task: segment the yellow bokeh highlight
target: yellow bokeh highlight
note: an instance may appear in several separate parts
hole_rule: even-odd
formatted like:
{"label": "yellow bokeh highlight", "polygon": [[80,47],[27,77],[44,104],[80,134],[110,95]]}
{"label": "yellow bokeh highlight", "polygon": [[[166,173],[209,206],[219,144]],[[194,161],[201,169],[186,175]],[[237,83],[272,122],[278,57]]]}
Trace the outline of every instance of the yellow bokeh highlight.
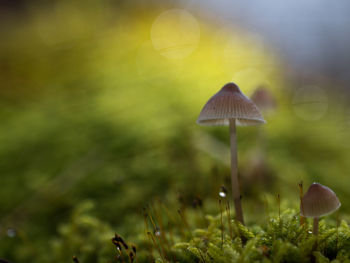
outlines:
{"label": "yellow bokeh highlight", "polygon": [[171,9],[160,14],[153,23],[151,29],[151,38],[154,48],[163,56],[170,59],[183,59],[190,55],[197,47],[200,37],[200,29],[196,18],[189,12],[183,9]]}

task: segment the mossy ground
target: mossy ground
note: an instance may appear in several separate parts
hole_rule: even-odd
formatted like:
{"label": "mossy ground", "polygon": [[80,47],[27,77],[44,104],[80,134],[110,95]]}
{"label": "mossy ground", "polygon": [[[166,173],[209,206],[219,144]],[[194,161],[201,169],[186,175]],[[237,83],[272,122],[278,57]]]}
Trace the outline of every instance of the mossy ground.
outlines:
{"label": "mossy ground", "polygon": [[[345,221],[338,222],[335,218],[320,220],[319,234],[316,238],[312,232],[311,221],[303,221],[296,210],[283,207],[280,215],[268,216],[264,225],[252,224],[244,226],[233,219],[233,211],[229,208],[225,199],[218,205],[219,213],[212,215],[205,215],[200,206],[181,208],[175,211],[160,202],[154,205],[146,207],[143,211],[144,223],[135,225],[135,235],[127,240],[114,233],[112,227],[92,216],[91,211],[94,205],[90,202],[82,203],[71,216],[70,221],[61,225],[58,237],[50,241],[49,246],[42,250],[43,256],[38,262],[46,262],[52,257],[61,262],[66,262],[71,256],[76,256],[80,262],[350,262],[350,228]],[[301,219],[304,223],[300,223]]]}

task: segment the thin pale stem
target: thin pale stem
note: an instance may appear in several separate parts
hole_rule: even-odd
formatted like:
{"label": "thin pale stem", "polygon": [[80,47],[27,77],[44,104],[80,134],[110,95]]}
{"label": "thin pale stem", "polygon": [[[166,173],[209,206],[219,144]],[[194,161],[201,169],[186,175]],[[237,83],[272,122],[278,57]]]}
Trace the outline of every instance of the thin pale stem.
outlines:
{"label": "thin pale stem", "polygon": [[219,200],[220,210],[220,214],[221,230],[221,240],[222,240],[221,244],[221,248],[222,248],[224,240],[224,235],[223,231],[224,231],[223,223],[222,208],[222,203],[220,198]]}
{"label": "thin pale stem", "polygon": [[305,223],[305,217],[303,216],[304,214],[303,197],[303,183],[302,181],[297,185],[299,186],[299,190],[300,204],[300,226],[304,225]]}
{"label": "thin pale stem", "polygon": [[237,155],[236,129],[236,120],[234,119],[230,119],[230,133],[231,155],[231,172],[232,190],[233,196],[236,215],[236,219],[242,223],[244,226],[243,209],[242,211],[241,198],[239,185],[238,176]]}
{"label": "thin pale stem", "polygon": [[338,248],[339,232],[339,209],[336,213],[336,223],[337,221],[336,226],[336,250],[338,253]]}
{"label": "thin pale stem", "polygon": [[315,217],[313,221],[313,233],[316,237],[318,234],[319,222],[319,218],[317,217]]}

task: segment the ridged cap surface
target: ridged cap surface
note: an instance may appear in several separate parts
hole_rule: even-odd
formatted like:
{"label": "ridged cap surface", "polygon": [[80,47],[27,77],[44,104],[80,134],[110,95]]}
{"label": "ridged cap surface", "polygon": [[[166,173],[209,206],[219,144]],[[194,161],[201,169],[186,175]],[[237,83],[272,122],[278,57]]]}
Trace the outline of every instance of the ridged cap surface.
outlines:
{"label": "ridged cap surface", "polygon": [[208,101],[203,108],[197,120],[197,123],[204,126],[229,126],[229,119],[236,119],[236,124],[241,126],[245,126],[256,125],[265,123],[265,121],[256,105],[248,98],[242,93],[237,85],[233,83],[228,83],[217,93],[212,97]]}
{"label": "ridged cap surface", "polygon": [[320,217],[325,215],[330,214],[337,210],[341,205],[341,204],[335,193],[331,189],[327,187],[317,183],[313,183],[305,194],[302,199],[302,204],[300,208],[301,214],[305,217]]}

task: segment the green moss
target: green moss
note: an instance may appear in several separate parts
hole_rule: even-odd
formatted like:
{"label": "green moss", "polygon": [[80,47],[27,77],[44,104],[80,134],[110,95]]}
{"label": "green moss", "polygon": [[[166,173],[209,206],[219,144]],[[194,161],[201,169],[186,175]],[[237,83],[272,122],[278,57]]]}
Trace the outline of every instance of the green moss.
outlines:
{"label": "green moss", "polygon": [[[262,228],[258,231],[252,232],[250,227],[245,227],[238,223],[231,220],[231,225],[235,230],[232,238],[225,232],[223,243],[221,237],[220,224],[218,220],[210,220],[210,224],[206,230],[200,230],[203,236],[209,237],[207,240],[194,238],[188,243],[181,243],[181,246],[175,246],[176,248],[181,249],[186,253],[190,252],[200,261],[209,262],[213,260],[216,262],[289,262],[329,262],[336,259],[342,262],[347,261],[350,255],[349,244],[349,227],[344,220],[338,228],[328,226],[323,220],[320,229],[320,235],[316,238],[309,229],[311,227],[306,225],[300,226],[296,211],[288,209],[282,214],[280,218],[271,218],[268,225]],[[194,233],[199,232],[196,229]]]}
{"label": "green moss", "polygon": [[[181,212],[181,216],[174,211],[164,210],[159,206],[145,212],[145,225],[134,225],[140,231],[132,240],[136,245],[136,256],[137,262],[228,262],[321,262],[350,262],[350,230],[348,225],[344,220],[337,227],[325,220],[320,221],[319,237],[315,237],[311,231],[311,222],[300,225],[300,219],[296,210],[285,209],[281,216],[271,217],[267,224],[262,226],[254,225],[246,227],[232,219],[228,220],[229,213],[223,213],[221,222],[221,215],[205,215],[205,227],[202,221],[198,221],[200,210],[190,209]],[[110,240],[115,236],[110,225],[102,222],[91,215],[92,202],[85,202],[75,209],[69,222],[61,225],[59,229],[59,236],[50,242],[49,252],[42,258],[44,263],[51,257],[63,262],[76,255],[81,262],[132,262],[129,256],[132,244],[128,240],[124,240],[128,248],[120,244],[120,253]],[[158,232],[154,231],[156,226]]]}

